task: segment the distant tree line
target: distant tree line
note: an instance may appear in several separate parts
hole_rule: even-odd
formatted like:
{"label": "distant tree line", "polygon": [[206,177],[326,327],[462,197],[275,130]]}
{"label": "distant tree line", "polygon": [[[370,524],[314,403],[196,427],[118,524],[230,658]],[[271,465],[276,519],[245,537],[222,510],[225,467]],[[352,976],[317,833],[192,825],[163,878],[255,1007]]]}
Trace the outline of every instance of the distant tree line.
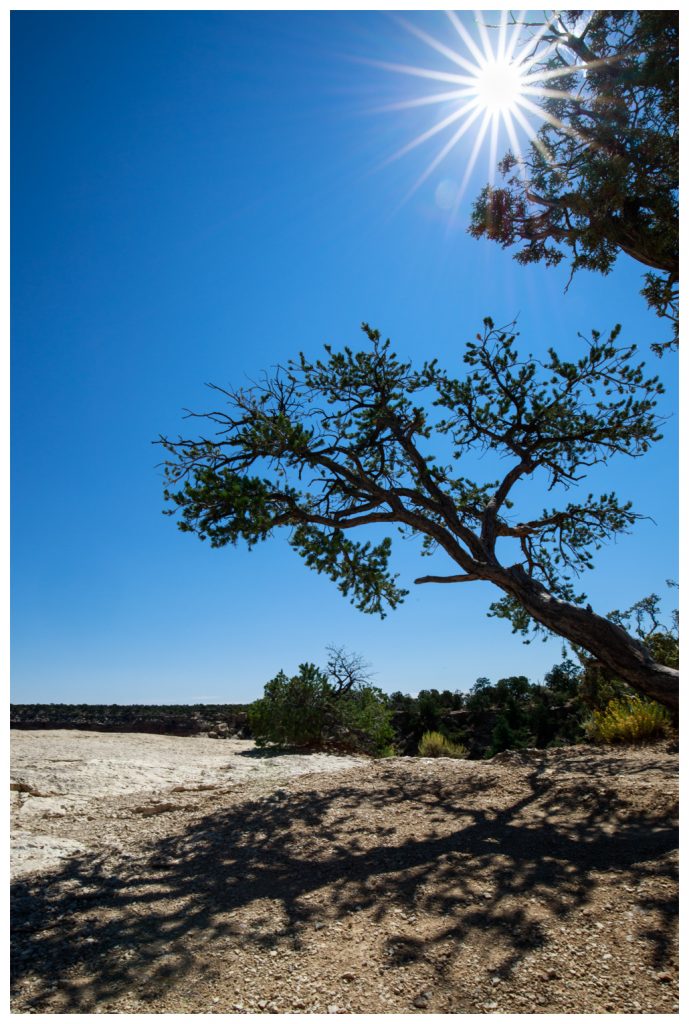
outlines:
{"label": "distant tree line", "polygon": [[[388,698],[398,749],[401,754],[415,755],[423,735],[428,732],[438,732],[450,742],[467,748],[471,758],[490,757],[505,750],[529,747],[545,748],[613,736],[614,730],[601,730],[597,725],[609,709],[614,708],[615,716],[635,719],[617,732],[621,743],[629,732],[650,740],[671,730],[676,723],[651,701],[638,699],[635,691],[597,660],[574,648],[578,661],[566,658],[547,673],[541,683],[532,683],[522,674],[499,679],[494,685],[485,677],[479,678],[468,692],[431,689],[421,690],[414,698],[396,691]],[[661,621],[659,595],[649,594],[624,611],[610,611],[608,619],[623,626],[646,646],[658,663],[677,669],[679,664],[679,624],[677,610],[673,611],[669,623]],[[648,728],[644,722],[649,713],[655,726]],[[673,581],[667,580],[668,587],[677,587]]]}
{"label": "distant tree line", "polygon": [[399,753],[407,755],[416,755],[423,734],[430,731],[440,733],[453,743],[468,748],[470,758],[490,757],[503,750],[579,743],[585,736],[585,723],[590,713],[582,687],[583,670],[570,660],[565,660],[547,673],[542,684],[533,684],[523,675],[501,678],[494,684],[485,677],[480,677],[468,692],[431,689],[422,690],[414,698],[396,691],[388,699]]}
{"label": "distant tree line", "polygon": [[[161,705],[11,704],[12,728],[53,728],[223,736],[252,736],[260,746],[359,752],[375,756],[414,755],[429,747],[429,733],[440,756],[453,749],[474,759],[488,758],[508,749],[568,745],[591,739],[607,742],[639,742],[667,734],[675,723],[661,706],[637,694],[604,665],[574,648],[578,661],[565,657],[536,684],[523,675],[506,676],[495,683],[481,676],[467,692],[427,688],[410,697],[398,691],[388,695],[372,684],[369,667],[361,657],[337,646],[329,646],[325,668],[304,662],[292,677],[281,671],[265,685],[263,697],[249,705],[233,704]],[[652,593],[624,611],[609,612],[610,622],[619,623],[641,640],[659,663],[676,669],[679,662],[678,614],[673,611],[669,625],[661,621],[659,596]]]}

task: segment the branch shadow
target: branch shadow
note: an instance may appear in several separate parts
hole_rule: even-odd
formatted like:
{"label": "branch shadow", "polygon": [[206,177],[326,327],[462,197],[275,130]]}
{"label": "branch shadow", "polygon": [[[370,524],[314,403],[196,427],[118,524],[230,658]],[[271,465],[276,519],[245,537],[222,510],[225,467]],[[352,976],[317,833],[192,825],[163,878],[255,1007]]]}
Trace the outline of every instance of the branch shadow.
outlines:
{"label": "branch shadow", "polygon": [[268,746],[266,747],[254,747],[250,749],[235,752],[234,756],[237,756],[261,760],[282,757],[288,755],[295,755],[309,753],[302,748],[274,746]]}
{"label": "branch shadow", "polygon": [[[538,765],[528,771],[526,792],[495,809],[485,775],[426,782],[414,776],[401,780],[394,766],[377,771],[376,785],[365,791],[345,779],[322,791],[295,792],[282,800],[253,800],[206,815],[182,833],[157,840],[135,856],[114,861],[110,856],[75,856],[60,872],[18,880],[12,887],[13,952],[10,977],[15,993],[29,976],[39,985],[32,1006],[48,1005],[59,977],[63,1012],[86,1012],[130,990],[150,1003],[196,970],[209,945],[227,942],[264,951],[286,945],[297,951],[325,911],[309,903],[318,891],[328,888],[327,917],[337,921],[364,910],[376,924],[393,924],[392,908],[399,905],[442,921],[432,938],[380,933],[390,965],[405,966],[427,955],[429,947],[461,942],[477,929],[494,938],[506,952],[496,972],[507,975],[528,952],[548,944],[550,929],[530,913],[528,900],[535,898],[561,923],[589,901],[599,872],[623,872],[632,885],[657,876],[672,881],[675,875],[670,856],[677,846],[676,830],[662,811],[652,812],[580,778],[555,786]],[[674,900],[647,899],[647,906],[662,914],[663,926],[648,932],[658,965],[667,956],[677,914]],[[395,813],[412,817],[419,827],[400,841],[396,836]],[[447,962],[437,970],[451,985]],[[250,925],[244,920],[247,909],[254,913]],[[376,826],[374,811],[386,821]]]}

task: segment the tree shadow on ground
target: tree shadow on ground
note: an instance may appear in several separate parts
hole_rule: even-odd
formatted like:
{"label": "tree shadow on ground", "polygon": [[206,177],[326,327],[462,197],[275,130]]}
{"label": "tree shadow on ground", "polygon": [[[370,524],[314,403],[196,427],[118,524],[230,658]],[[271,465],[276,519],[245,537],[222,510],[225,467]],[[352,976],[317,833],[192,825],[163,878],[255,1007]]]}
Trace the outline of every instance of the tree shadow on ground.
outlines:
{"label": "tree shadow on ground", "polygon": [[[623,751],[615,753],[614,749],[607,748],[605,760],[601,759],[599,749],[581,745],[574,754],[569,752],[567,758],[556,762],[552,770],[557,772],[560,777],[565,774],[586,775],[598,778],[605,776],[618,779],[621,775],[629,776],[640,775],[648,776],[651,772],[658,772],[666,777],[668,770],[667,758],[647,759],[635,764],[625,757]],[[526,760],[540,759],[542,751],[527,751],[506,752],[518,758],[520,754],[524,754]],[[504,755],[497,755],[494,761]]]}
{"label": "tree shadow on ground", "polygon": [[308,756],[314,754],[321,754],[329,756],[341,756],[362,757],[359,754],[341,749],[331,748],[324,748],[317,746],[311,747],[281,746],[272,744],[264,747],[256,746],[250,749],[234,752],[233,756],[238,756],[256,759],[264,759],[288,756]]}
{"label": "tree shadow on ground", "polygon": [[[530,914],[528,901],[534,899],[560,924],[589,901],[600,872],[622,872],[630,884],[675,876],[669,856],[676,847],[676,831],[662,812],[639,808],[619,795],[580,778],[557,788],[538,765],[529,771],[527,787],[493,807],[495,791],[486,777],[448,776],[445,782],[400,776],[394,765],[377,771],[376,784],[365,791],[345,779],[322,790],[298,791],[281,800],[250,800],[205,816],[182,833],[156,841],[135,856],[117,861],[107,855],[75,857],[60,872],[18,881],[12,888],[12,911],[16,929],[11,981],[14,987],[30,976],[39,983],[35,1007],[51,994],[59,977],[64,1010],[83,1013],[130,990],[152,1001],[199,967],[199,958],[215,944],[229,941],[263,950],[286,944],[298,951],[306,933],[324,914],[334,921],[364,911],[374,924],[393,923],[392,908],[403,906],[443,922],[431,937],[381,936],[392,963],[409,964],[448,939],[458,944],[478,929],[506,951],[496,971],[506,973],[529,951],[549,943],[549,927]],[[648,902],[662,916],[663,926],[650,935],[658,964],[662,963],[672,939],[676,906],[671,898]],[[396,815],[415,826],[398,840]],[[327,907],[309,904],[324,888],[328,891]]]}
{"label": "tree shadow on ground", "polygon": [[304,753],[304,751],[295,748],[283,747],[255,747],[242,751],[237,751],[234,756],[248,757],[254,759],[265,759],[278,757],[287,755]]}

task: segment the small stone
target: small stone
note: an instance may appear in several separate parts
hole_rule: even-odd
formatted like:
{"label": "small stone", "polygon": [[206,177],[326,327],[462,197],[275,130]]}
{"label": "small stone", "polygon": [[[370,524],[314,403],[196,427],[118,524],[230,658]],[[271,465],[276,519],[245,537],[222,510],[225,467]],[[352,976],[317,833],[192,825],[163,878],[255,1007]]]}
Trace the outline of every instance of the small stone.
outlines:
{"label": "small stone", "polygon": [[657,981],[664,983],[671,983],[673,979],[670,972],[664,971],[666,972],[658,972],[655,976]]}
{"label": "small stone", "polygon": [[427,1008],[429,1004],[430,998],[430,994],[427,992],[422,992],[417,995],[414,999],[413,1004],[416,1008],[423,1009]]}

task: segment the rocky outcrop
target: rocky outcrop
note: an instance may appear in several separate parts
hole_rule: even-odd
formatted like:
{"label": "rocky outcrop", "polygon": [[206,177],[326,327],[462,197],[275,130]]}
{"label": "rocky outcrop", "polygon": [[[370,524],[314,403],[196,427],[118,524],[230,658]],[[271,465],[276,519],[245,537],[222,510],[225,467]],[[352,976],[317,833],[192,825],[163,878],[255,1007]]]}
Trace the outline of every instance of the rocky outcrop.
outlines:
{"label": "rocky outcrop", "polygon": [[188,710],[176,707],[132,705],[10,705],[10,728],[24,730],[84,730],[101,732],[136,733],[182,736],[206,735],[212,738],[251,738],[247,713],[241,706],[190,706]]}

